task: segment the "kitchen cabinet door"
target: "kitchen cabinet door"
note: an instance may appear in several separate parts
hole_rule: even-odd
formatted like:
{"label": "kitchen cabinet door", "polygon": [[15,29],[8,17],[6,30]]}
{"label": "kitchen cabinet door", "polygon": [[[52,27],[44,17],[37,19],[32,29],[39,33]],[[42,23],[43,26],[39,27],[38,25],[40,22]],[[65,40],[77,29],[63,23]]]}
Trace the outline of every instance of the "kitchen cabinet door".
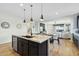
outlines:
{"label": "kitchen cabinet door", "polygon": [[38,56],[38,50],[37,46],[31,45],[29,45],[29,56]]}
{"label": "kitchen cabinet door", "polygon": [[23,50],[22,53],[23,51],[23,56],[28,56],[28,41],[26,40],[21,41],[23,42],[23,47],[22,45]]}
{"label": "kitchen cabinet door", "polygon": [[29,41],[29,56],[38,56],[39,51],[38,50],[38,44],[34,42]]}
{"label": "kitchen cabinet door", "polygon": [[48,54],[48,42],[46,41],[40,44],[39,45],[39,56],[47,56]]}
{"label": "kitchen cabinet door", "polygon": [[17,52],[21,55],[23,55],[23,46],[22,39],[20,38],[18,38],[18,51]]}

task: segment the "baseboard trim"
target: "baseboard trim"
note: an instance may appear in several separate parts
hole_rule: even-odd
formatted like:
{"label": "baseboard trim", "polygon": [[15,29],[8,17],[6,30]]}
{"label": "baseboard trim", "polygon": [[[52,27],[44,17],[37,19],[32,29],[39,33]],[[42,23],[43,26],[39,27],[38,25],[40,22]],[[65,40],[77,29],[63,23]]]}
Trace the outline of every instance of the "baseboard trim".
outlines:
{"label": "baseboard trim", "polygon": [[0,43],[1,44],[11,43],[11,41],[7,41],[9,42],[4,42]]}

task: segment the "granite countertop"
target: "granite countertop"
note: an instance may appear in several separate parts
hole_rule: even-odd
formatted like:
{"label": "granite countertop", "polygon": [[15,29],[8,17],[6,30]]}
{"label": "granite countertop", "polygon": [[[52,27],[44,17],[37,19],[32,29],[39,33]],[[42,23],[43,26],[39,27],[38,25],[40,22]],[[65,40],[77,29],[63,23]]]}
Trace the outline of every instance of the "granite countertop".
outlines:
{"label": "granite countertop", "polygon": [[51,36],[43,35],[33,35],[33,38],[27,38],[22,36],[18,36],[18,37],[23,38],[27,40],[29,40],[34,42],[41,43],[51,38]]}

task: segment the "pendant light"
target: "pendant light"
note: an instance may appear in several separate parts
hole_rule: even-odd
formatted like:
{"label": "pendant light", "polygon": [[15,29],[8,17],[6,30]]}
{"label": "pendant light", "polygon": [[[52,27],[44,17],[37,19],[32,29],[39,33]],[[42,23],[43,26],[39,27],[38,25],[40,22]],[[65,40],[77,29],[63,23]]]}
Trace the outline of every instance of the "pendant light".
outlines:
{"label": "pendant light", "polygon": [[22,22],[26,23],[25,17],[25,13],[26,9],[24,9],[24,21]]}
{"label": "pendant light", "polygon": [[40,21],[44,21],[43,12],[43,6],[41,2],[41,14]]}
{"label": "pendant light", "polygon": [[31,9],[31,18],[30,20],[31,24],[30,22],[31,26],[31,33],[30,33],[32,37],[32,24],[33,20],[32,15],[32,9],[33,5],[30,5]]}
{"label": "pendant light", "polygon": [[33,5],[30,5],[31,9],[31,17],[30,21],[33,21],[32,14],[32,9]]}
{"label": "pendant light", "polygon": [[[23,8],[24,16],[23,24],[24,23],[26,22],[25,17],[25,13],[26,9]],[[25,5],[22,3],[19,5],[22,7]]]}

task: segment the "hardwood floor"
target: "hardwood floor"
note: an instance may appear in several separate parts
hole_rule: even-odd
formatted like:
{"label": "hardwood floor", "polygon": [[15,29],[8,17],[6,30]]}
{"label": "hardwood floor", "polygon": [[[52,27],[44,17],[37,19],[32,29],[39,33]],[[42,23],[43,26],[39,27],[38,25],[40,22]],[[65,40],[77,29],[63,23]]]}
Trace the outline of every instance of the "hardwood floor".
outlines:
{"label": "hardwood floor", "polygon": [[60,44],[58,45],[56,40],[53,44],[50,45],[51,48],[50,53],[51,51],[50,55],[53,56],[51,55],[56,56],[78,56],[79,54],[79,49],[74,45],[72,40],[66,40],[60,39]]}
{"label": "hardwood floor", "polygon": [[[75,45],[74,46],[73,41],[69,40],[66,40],[60,39],[60,44],[58,45],[57,41],[54,41],[54,43],[51,43],[50,46],[50,56],[78,56],[79,54],[79,49],[77,49]],[[4,44],[0,44],[0,56],[19,56],[19,54],[18,54],[14,51],[13,50],[11,47],[11,43],[8,43]]]}
{"label": "hardwood floor", "polygon": [[0,44],[0,56],[19,56],[19,54],[18,54],[14,51],[13,50],[11,46],[11,43],[7,43],[3,44]]}

